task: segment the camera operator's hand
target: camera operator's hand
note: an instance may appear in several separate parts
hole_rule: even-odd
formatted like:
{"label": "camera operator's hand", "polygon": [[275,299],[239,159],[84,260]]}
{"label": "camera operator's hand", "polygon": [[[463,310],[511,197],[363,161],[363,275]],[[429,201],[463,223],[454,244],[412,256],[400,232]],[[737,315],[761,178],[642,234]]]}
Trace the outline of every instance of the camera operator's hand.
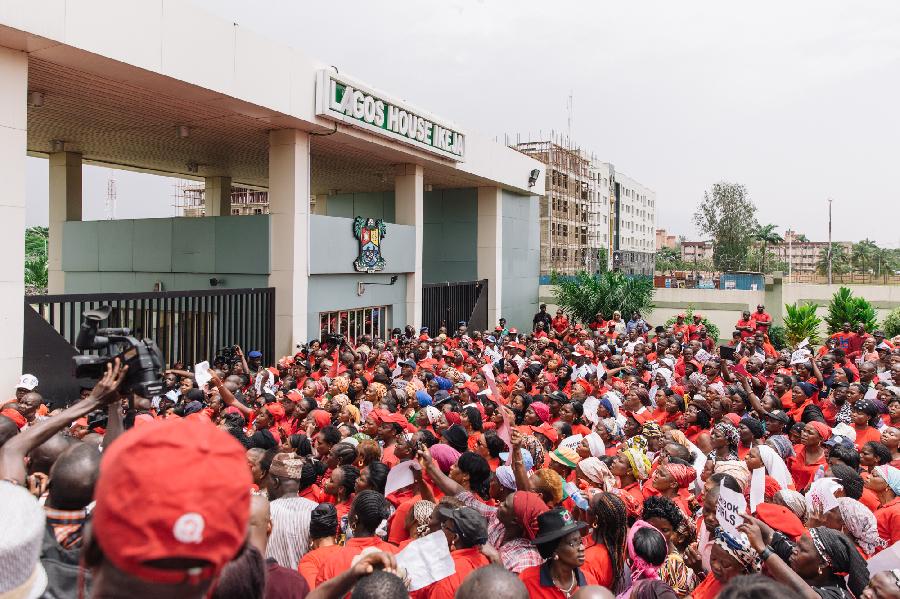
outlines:
{"label": "camera operator's hand", "polygon": [[112,363],[107,363],[105,375],[97,382],[88,398],[95,401],[100,405],[105,405],[116,401],[119,397],[118,390],[122,383],[128,370],[128,365],[122,365],[119,358],[115,358]]}

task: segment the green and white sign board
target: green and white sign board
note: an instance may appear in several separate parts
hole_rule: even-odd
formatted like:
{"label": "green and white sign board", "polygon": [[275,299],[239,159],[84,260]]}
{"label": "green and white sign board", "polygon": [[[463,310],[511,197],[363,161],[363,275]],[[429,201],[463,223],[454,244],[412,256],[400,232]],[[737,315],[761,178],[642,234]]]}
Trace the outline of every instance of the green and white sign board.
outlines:
{"label": "green and white sign board", "polygon": [[390,99],[345,76],[329,70],[320,70],[317,74],[316,99],[317,115],[367,130],[373,133],[455,161],[463,162],[465,153],[465,136],[455,128],[401,102]]}

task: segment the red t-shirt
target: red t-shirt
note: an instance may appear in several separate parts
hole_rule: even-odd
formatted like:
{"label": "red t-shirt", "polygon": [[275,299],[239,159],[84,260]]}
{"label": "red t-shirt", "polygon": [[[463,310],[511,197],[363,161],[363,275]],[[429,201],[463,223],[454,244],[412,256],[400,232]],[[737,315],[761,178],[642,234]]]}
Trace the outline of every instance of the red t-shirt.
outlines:
{"label": "red t-shirt", "polygon": [[453,599],[458,588],[469,573],[490,563],[487,557],[477,548],[458,549],[450,553],[455,565],[455,572],[449,576],[434,583],[420,590],[417,594],[418,599]]}
{"label": "red t-shirt", "polygon": [[334,553],[342,549],[341,545],[330,545],[315,549],[306,553],[301,559],[298,565],[298,571],[306,580],[311,591],[316,585],[316,578],[319,571],[326,562],[331,559]]}
{"label": "red t-shirt", "polygon": [[[566,596],[555,586],[550,578],[549,569],[549,565],[546,563],[542,565],[530,567],[522,571],[519,576],[528,591],[530,599],[565,599]],[[582,570],[576,570],[576,583],[572,590],[572,592],[583,586],[592,585],[597,583],[593,576]],[[542,569],[546,569],[546,572],[542,578]]]}
{"label": "red t-shirt", "polygon": [[820,467],[826,464],[824,452],[821,458],[812,464],[806,464],[805,447],[800,447],[795,456],[788,457],[786,464],[793,478],[797,490],[801,492],[805,491]]}
{"label": "red t-shirt", "polygon": [[890,545],[900,540],[900,497],[895,497],[894,499],[877,509],[875,513],[879,536],[886,541]]}
{"label": "red t-shirt", "polygon": [[391,543],[387,543],[376,537],[361,537],[348,539],[346,544],[337,551],[332,553],[316,575],[316,582],[317,586],[328,580],[349,569],[353,559],[369,546],[392,554],[397,551],[397,547]]}
{"label": "red t-shirt", "polygon": [[596,579],[598,585],[611,589],[614,578],[614,574],[609,552],[605,544],[601,543],[597,543],[585,550],[585,560],[581,570],[587,575],[588,573]]}
{"label": "red t-shirt", "polygon": [[770,324],[771,324],[772,318],[768,313],[762,312],[764,313],[753,313],[750,318],[755,322],[756,330],[766,332]]}

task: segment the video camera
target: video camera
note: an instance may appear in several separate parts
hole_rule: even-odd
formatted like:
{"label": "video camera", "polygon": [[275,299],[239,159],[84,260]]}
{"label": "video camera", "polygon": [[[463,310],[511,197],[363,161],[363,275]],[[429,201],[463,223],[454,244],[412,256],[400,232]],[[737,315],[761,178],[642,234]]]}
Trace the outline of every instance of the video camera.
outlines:
{"label": "video camera", "polygon": [[99,328],[99,324],[109,317],[111,310],[110,306],[101,306],[95,310],[87,310],[83,312],[83,321],[76,340],[76,347],[80,350],[106,350],[105,355],[79,355],[73,357],[76,377],[98,380],[104,376],[107,364],[118,358],[123,366],[128,366],[128,371],[123,382],[122,393],[134,392],[142,397],[149,398],[162,394],[163,386],[161,377],[162,359],[159,349],[151,339],[136,339],[128,328]]}
{"label": "video camera", "polygon": [[225,364],[232,366],[241,362],[241,360],[237,353],[238,345],[233,345],[231,346],[227,346],[220,349],[214,359],[214,364]]}

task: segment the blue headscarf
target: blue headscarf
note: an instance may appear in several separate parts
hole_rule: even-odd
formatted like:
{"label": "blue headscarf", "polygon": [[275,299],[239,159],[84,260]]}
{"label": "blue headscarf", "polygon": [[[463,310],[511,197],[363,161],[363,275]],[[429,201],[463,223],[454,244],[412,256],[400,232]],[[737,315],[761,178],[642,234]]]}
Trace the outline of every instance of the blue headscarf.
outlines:
{"label": "blue headscarf", "polygon": [[419,407],[422,408],[432,405],[433,401],[431,397],[428,393],[423,390],[416,391],[416,398],[418,401]]}
{"label": "blue headscarf", "polygon": [[449,379],[439,376],[435,376],[433,380],[435,381],[438,386],[440,390],[448,391],[453,388],[453,383]]}

